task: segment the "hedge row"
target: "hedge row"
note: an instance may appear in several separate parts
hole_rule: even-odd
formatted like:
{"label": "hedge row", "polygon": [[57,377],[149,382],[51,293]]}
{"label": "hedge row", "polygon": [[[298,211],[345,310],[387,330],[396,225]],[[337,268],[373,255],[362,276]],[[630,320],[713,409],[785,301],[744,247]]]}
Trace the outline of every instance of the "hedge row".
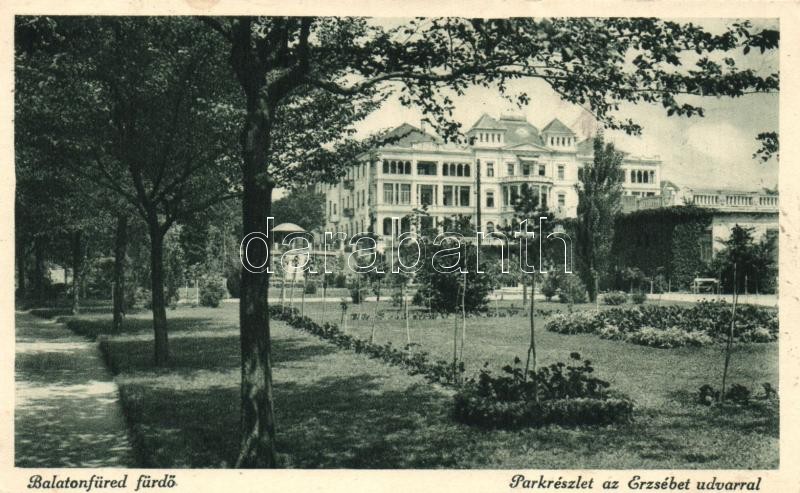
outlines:
{"label": "hedge row", "polygon": [[[454,385],[453,364],[443,360],[431,361],[428,353],[423,351],[412,351],[413,345],[409,345],[402,349],[395,347],[389,342],[383,345],[377,344],[343,333],[336,324],[326,322],[322,326],[307,316],[300,316],[298,309],[278,306],[270,306],[270,312],[271,318],[284,321],[295,328],[303,330],[329,341],[341,348],[353,350],[357,353],[363,353],[373,358],[380,359],[389,364],[404,368],[412,375],[423,375],[429,382],[450,385]],[[463,373],[463,365],[458,368],[459,373]]]}

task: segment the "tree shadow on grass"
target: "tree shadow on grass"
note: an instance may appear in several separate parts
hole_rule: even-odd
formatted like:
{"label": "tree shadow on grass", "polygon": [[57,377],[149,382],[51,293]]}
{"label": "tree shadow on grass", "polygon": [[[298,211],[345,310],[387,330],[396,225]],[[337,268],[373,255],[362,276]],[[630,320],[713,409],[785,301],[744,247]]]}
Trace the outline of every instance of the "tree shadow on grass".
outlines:
{"label": "tree shadow on grass", "polygon": [[[65,324],[67,328],[79,335],[94,339],[101,335],[152,333],[153,329],[152,318],[127,318],[123,320],[119,331],[113,331],[112,326],[112,319],[108,317],[84,317],[76,316],[58,320]],[[187,331],[204,330],[214,327],[219,329],[219,322],[211,318],[195,317],[176,317],[168,320],[168,333]]]}

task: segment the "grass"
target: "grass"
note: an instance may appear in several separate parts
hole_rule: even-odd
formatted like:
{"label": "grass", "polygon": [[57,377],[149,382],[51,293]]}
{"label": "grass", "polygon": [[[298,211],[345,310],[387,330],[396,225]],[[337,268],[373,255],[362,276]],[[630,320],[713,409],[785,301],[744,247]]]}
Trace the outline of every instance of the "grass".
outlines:
{"label": "grass", "polygon": [[[723,354],[720,346],[663,350],[598,339],[590,335],[570,336],[539,331],[537,340],[540,364],[566,360],[572,350],[591,360],[599,376],[636,401],[635,420],[631,425],[595,428],[566,428],[554,426],[516,431],[485,431],[456,423],[451,419],[452,392],[365,356],[339,350],[322,340],[274,321],[272,327],[278,450],[283,467],[316,468],[584,468],[607,469],[644,468],[775,468],[778,464],[778,419],[776,406],[707,407],[694,403],[694,395],[701,384],[719,385]],[[239,370],[238,304],[224,304],[217,309],[183,307],[168,312],[172,361],[169,369],[152,368],[152,334],[147,312],[128,317],[121,333],[102,337],[102,346],[119,386],[123,405],[140,465],[148,467],[223,467],[232,465],[238,448]],[[475,373],[487,360],[494,369],[511,362],[515,355],[525,356],[528,328],[524,317],[468,319],[464,354],[468,373]],[[777,344],[739,344],[731,361],[731,381],[754,387],[765,381],[777,386]],[[451,358],[454,318],[443,320],[410,320],[412,341],[437,358]],[[404,320],[376,322],[376,343],[406,344]],[[71,328],[92,337],[107,332],[111,317],[91,314],[72,319]],[[373,322],[348,320],[348,332],[368,340]],[[327,306],[327,320],[339,323],[338,299]],[[319,319],[322,313],[321,303],[306,303],[306,314]],[[373,302],[349,308],[372,313]],[[564,309],[564,305],[537,303],[542,308]]]}

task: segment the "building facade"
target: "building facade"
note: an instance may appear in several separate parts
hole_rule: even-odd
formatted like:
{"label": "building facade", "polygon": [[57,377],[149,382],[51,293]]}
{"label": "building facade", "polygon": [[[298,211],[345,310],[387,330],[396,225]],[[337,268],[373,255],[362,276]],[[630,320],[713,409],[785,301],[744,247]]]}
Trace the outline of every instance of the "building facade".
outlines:
{"label": "building facade", "polygon": [[[327,231],[341,231],[349,235],[371,231],[385,241],[414,227],[406,217],[416,209],[426,208],[428,216],[423,218],[423,228],[441,224],[453,216],[469,216],[475,224],[480,213],[482,231],[490,232],[499,226],[507,226],[513,219],[515,202],[526,186],[558,217],[575,217],[579,198],[576,190],[579,170],[592,159],[592,140],[582,140],[570,129],[556,118],[540,130],[520,116],[503,116],[497,119],[485,114],[466,133],[469,144],[444,143],[425,129],[404,124],[390,132],[387,145],[366,154],[348,170],[346,176],[335,185],[324,185],[319,188],[326,194]],[[624,193],[632,197],[655,197],[661,194],[660,160],[656,157],[639,157],[626,155],[622,167],[625,174]]]}

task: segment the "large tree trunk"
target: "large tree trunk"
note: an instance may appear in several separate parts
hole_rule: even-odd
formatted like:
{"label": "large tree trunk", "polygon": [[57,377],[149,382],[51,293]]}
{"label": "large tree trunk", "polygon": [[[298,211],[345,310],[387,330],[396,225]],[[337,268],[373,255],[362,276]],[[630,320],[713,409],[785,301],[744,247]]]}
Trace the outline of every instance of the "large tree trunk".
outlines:
{"label": "large tree trunk", "polygon": [[120,331],[125,309],[125,262],[127,242],[127,216],[122,214],[117,217],[115,244],[114,277],[113,292],[113,318],[112,327],[115,332]]}
{"label": "large tree trunk", "polygon": [[73,266],[72,287],[72,314],[78,314],[80,310],[80,281],[82,277],[82,235],[81,231],[75,231],[72,236],[72,262]]}
{"label": "large tree trunk", "polygon": [[[241,436],[240,453],[236,463],[236,467],[251,468],[275,467],[275,421],[274,417],[268,292],[269,286],[269,274],[252,272],[242,268],[240,309],[241,381]],[[242,137],[243,155],[243,230],[245,235],[254,232],[268,233],[268,219],[271,209],[272,184],[267,181],[266,171],[267,163],[268,131],[266,117],[258,106],[258,94],[248,94],[248,117]],[[270,265],[269,250],[262,242],[254,241],[247,253],[252,265]]]}
{"label": "large tree trunk", "polygon": [[166,302],[164,292],[163,247],[163,236],[156,215],[152,214],[152,218],[148,218],[150,234],[151,252],[151,274],[152,306],[154,337],[154,360],[156,366],[167,366],[169,359],[166,312]]}

